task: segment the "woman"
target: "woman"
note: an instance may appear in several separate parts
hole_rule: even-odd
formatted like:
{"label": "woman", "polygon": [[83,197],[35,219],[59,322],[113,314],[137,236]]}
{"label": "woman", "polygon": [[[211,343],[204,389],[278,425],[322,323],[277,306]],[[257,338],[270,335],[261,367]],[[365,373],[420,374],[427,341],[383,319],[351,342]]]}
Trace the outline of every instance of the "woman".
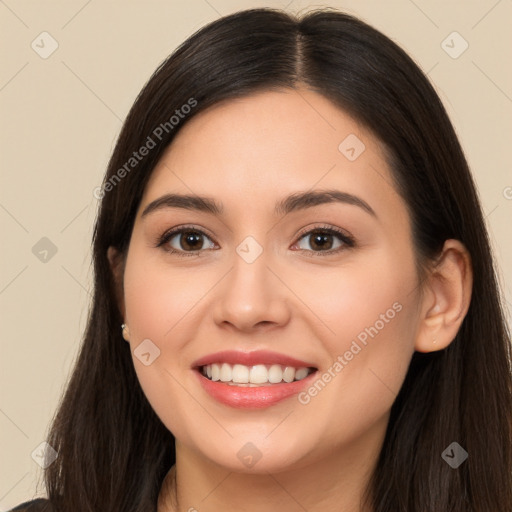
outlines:
{"label": "woman", "polygon": [[95,292],[92,310],[76,366],[46,441],[59,455],[44,471],[49,499],[22,504],[19,510],[86,511],[257,511],[280,510],[392,512],[485,511],[512,510],[512,391],[510,346],[482,212],[468,166],[446,112],[428,80],[408,56],[387,37],[353,17],[331,10],[311,12],[298,19],[282,11],[255,9],[220,18],[190,37],[160,66],[139,95],[124,124],[102,186],[94,192],[102,202],[94,233]]}

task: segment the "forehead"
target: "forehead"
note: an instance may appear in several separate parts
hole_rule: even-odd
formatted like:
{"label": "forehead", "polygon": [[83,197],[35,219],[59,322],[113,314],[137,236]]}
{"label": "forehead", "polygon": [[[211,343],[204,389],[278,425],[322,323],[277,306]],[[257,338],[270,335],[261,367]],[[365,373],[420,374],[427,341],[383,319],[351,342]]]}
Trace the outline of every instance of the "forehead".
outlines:
{"label": "forehead", "polygon": [[144,193],[140,209],[163,194],[171,192],[212,196],[229,211],[229,205],[238,206],[243,202],[246,210],[253,204],[259,208],[273,207],[276,200],[292,192],[314,189],[338,189],[351,194],[364,195],[368,202],[373,201],[377,210],[394,201],[399,207],[401,200],[394,189],[392,176],[379,141],[356,121],[320,94],[306,89],[287,89],[280,91],[267,91],[220,103],[196,115],[185,124],[166,151],[153,171]]}

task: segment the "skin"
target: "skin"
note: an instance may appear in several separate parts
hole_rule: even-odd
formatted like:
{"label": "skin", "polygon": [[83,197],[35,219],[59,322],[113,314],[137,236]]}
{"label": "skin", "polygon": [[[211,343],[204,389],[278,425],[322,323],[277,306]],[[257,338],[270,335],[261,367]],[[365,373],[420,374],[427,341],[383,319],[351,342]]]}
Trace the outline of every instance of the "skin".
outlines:
{"label": "skin", "polygon": [[[131,354],[144,339],[151,339],[161,354],[147,367],[135,355],[132,360],[144,393],[162,421],[175,437],[177,462],[164,480],[157,511],[269,511],[361,511],[360,498],[380,452],[394,399],[401,386],[414,351],[444,350],[453,340],[469,307],[472,279],[470,257],[461,242],[448,239],[438,261],[420,285],[408,211],[395,186],[378,139],[320,94],[303,88],[260,93],[218,104],[192,118],[179,132],[152,173],[141,202],[125,258],[110,247],[108,255],[119,286],[120,307],[129,330]],[[256,410],[236,409],[218,403],[202,389],[190,366],[195,359],[220,350],[271,350],[313,363],[323,375],[366,327],[372,326],[397,302],[402,308],[313,398],[305,405],[294,396],[268,408]],[[284,215],[274,215],[274,204],[289,194],[314,189],[336,189],[358,196],[371,206],[376,216],[357,206],[332,202]],[[168,192],[211,196],[225,208],[222,216],[176,208],[159,210],[144,217],[140,215],[148,204]],[[181,257],[154,246],[156,239],[170,228],[189,224],[205,232],[200,256]],[[343,230],[355,239],[355,247],[347,247],[334,235],[326,240],[343,250],[326,255],[305,232],[326,224]],[[235,249],[249,235],[264,249],[260,256],[249,265]],[[351,133],[365,144],[365,150],[352,162],[337,147]],[[249,469],[236,455],[248,441],[256,447],[262,457]],[[166,244],[184,252],[187,247],[179,234]]]}

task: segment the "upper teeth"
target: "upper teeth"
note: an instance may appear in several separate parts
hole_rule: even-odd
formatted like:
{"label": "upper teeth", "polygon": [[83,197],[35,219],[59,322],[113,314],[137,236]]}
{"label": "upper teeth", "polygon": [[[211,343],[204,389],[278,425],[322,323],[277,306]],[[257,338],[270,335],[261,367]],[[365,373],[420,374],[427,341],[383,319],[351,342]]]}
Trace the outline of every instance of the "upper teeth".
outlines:
{"label": "upper teeth", "polygon": [[283,367],[277,364],[267,366],[262,364],[255,365],[251,367],[239,364],[231,365],[227,363],[204,365],[201,370],[203,374],[213,381],[218,381],[236,384],[268,384],[279,383],[283,381],[289,383],[295,380],[300,380],[306,377],[312,370],[305,367],[296,368],[287,366]]}

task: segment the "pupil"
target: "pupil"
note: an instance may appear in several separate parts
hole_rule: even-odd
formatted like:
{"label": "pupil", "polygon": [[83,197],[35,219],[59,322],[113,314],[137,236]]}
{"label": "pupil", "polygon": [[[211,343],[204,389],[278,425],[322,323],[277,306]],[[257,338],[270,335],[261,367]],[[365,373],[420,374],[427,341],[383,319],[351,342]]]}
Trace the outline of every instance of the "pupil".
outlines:
{"label": "pupil", "polygon": [[329,237],[332,235],[324,234],[315,234],[317,235],[313,235],[314,239],[314,244],[312,245],[318,245],[320,248],[329,249],[332,247],[332,242],[330,243],[327,242],[327,244],[323,243],[327,237]]}
{"label": "pupil", "polygon": [[[197,243],[199,240],[199,236],[196,234],[192,232],[186,232],[188,233],[184,233],[185,242],[184,247],[188,245],[188,246],[192,248],[197,247]],[[199,248],[201,244],[202,243],[199,243]]]}

